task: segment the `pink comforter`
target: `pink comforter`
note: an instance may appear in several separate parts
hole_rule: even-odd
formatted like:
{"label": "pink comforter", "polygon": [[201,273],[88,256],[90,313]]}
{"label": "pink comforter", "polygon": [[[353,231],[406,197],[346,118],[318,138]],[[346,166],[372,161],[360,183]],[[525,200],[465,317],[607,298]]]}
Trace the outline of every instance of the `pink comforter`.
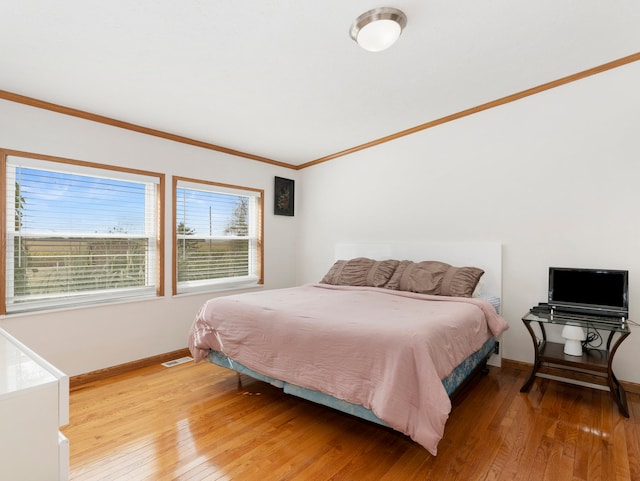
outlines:
{"label": "pink comforter", "polygon": [[451,408],[450,400],[441,382],[462,361],[481,347],[491,335],[499,336],[509,326],[486,300],[433,296],[369,287],[355,287],[312,284],[306,286],[213,298],[204,305],[194,321],[189,338],[189,347],[196,361],[203,359],[212,348],[258,372],[299,386],[316,390],[369,409],[393,428],[406,434],[435,455]]}

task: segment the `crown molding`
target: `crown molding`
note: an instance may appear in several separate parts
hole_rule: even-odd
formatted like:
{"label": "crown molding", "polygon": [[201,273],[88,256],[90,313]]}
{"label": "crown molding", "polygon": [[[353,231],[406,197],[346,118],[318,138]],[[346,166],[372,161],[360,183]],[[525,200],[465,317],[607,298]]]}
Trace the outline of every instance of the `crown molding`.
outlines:
{"label": "crown molding", "polygon": [[0,99],[6,100],[26,105],[125,129],[231,155],[296,170],[300,170],[385,143],[440,125],[509,103],[555,88],[613,69],[635,62],[640,60],[640,51],[628,56],[534,87],[453,114],[368,142],[298,165],[291,164],[201,141],[178,135],[91,113],[40,100],[11,92],[0,90]]}
{"label": "crown molding", "polygon": [[256,155],[197,140],[163,131],[142,126],[85,111],[67,107],[49,102],[2,90],[0,90],[0,99],[6,100],[83,119],[157,137],[235,156],[288,168],[295,169],[297,166]]}
{"label": "crown molding", "polygon": [[440,125],[496,107],[528,97],[573,82],[616,68],[635,62],[640,60],[640,52],[633,54],[562,78],[513,94],[431,121],[348,149],[299,165],[296,169],[302,169],[325,162],[372,147]]}

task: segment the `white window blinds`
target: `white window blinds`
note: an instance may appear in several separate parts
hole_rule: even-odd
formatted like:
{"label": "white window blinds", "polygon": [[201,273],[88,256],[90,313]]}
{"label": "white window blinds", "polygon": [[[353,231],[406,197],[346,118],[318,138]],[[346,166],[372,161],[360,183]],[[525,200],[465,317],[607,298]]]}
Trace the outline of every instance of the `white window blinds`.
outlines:
{"label": "white window blinds", "polygon": [[261,255],[262,191],[186,180],[177,180],[175,192],[176,212],[175,224],[176,246],[176,294],[194,290],[231,287],[261,282]]}
{"label": "white window blinds", "polygon": [[157,280],[157,240],[158,232],[157,191],[158,177],[71,164],[8,156],[7,161],[7,195],[6,312],[18,312],[86,303],[104,302],[126,298],[155,295]]}

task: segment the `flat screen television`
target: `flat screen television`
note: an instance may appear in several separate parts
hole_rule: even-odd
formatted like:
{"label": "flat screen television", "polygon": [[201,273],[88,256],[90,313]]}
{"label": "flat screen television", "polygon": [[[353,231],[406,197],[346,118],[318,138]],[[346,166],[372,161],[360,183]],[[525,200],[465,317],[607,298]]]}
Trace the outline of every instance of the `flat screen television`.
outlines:
{"label": "flat screen television", "polygon": [[574,268],[560,267],[549,267],[549,288],[548,297],[549,305],[552,309],[585,313],[590,314],[599,314],[624,317],[628,317],[628,271],[623,270]]}

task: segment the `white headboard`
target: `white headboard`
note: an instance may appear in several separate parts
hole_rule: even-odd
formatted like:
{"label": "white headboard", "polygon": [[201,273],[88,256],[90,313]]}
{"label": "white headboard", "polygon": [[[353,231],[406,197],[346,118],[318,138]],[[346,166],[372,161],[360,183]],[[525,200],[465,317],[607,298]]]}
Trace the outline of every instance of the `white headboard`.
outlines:
{"label": "white headboard", "polygon": [[360,257],[366,257],[378,260],[393,259],[419,261],[440,261],[459,267],[471,266],[482,268],[485,272],[480,281],[480,286],[484,294],[490,295],[502,298],[502,244],[492,242],[447,242],[385,243],[364,243],[338,243],[335,247],[335,260],[345,260]]}

